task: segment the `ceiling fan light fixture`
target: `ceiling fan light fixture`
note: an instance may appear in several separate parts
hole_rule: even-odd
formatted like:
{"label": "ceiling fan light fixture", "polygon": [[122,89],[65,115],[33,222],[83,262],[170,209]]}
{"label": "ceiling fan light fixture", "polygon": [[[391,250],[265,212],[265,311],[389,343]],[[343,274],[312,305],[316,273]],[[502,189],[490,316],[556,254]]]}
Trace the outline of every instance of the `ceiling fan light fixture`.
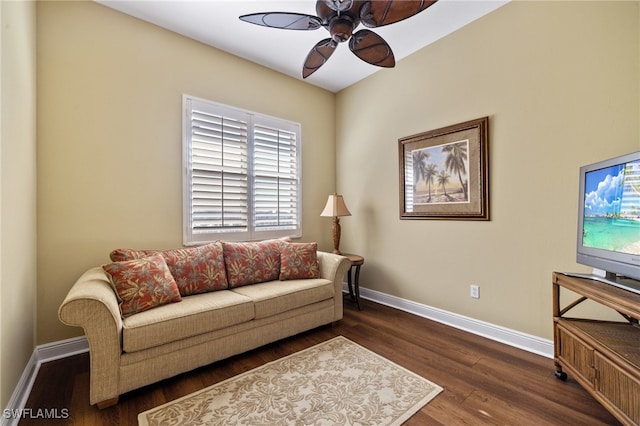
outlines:
{"label": "ceiling fan light fixture", "polygon": [[349,41],[350,50],[360,59],[370,64],[382,67],[395,67],[394,53],[387,42],[374,32],[364,29],[354,33],[361,22],[367,27],[377,27],[392,24],[416,15],[438,1],[436,0],[316,0],[316,16],[297,13],[277,12],[257,13],[240,16],[241,20],[258,25],[274,28],[302,30],[315,30],[322,26],[329,31],[331,38],[322,40],[313,47],[307,56],[303,65],[303,78],[307,78],[327,62],[339,43]]}

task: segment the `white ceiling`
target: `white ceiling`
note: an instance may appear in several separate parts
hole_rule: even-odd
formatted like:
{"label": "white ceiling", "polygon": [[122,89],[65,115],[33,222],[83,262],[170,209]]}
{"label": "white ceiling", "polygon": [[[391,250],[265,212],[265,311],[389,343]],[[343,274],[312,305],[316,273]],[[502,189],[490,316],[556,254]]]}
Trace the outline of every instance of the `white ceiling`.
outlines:
{"label": "white ceiling", "polygon": [[[183,0],[179,1],[155,0],[96,0],[103,5],[162,27],[301,80],[302,65],[309,51],[320,40],[330,36],[324,27],[313,31],[301,31],[274,29],[246,23],[237,18],[243,14],[274,11],[293,12],[315,15],[315,1],[311,0]],[[373,30],[385,39],[392,48],[397,62],[410,54],[506,4],[510,0],[441,0],[421,13],[403,21]],[[351,53],[346,43],[342,43],[326,64],[305,81],[333,92],[337,92],[382,69],[363,62]]]}

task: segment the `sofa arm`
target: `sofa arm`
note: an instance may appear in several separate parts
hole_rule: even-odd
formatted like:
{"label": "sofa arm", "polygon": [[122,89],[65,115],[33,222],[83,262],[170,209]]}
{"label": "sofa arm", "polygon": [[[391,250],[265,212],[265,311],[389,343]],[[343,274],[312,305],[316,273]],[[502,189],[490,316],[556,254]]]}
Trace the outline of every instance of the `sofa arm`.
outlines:
{"label": "sofa arm", "polygon": [[346,257],[330,253],[317,251],[317,255],[319,264],[320,273],[320,277],[330,280],[334,282],[335,292],[334,291],[335,303],[334,322],[343,318],[343,283],[345,275],[351,266],[351,262]]}
{"label": "sofa arm", "polygon": [[82,327],[88,341],[90,350],[90,404],[101,403],[118,397],[118,383],[121,348],[121,339],[123,323],[120,314],[117,297],[111,285],[108,277],[101,267],[95,267],[85,272],[73,286],[60,306],[58,313],[60,319],[64,324]]}

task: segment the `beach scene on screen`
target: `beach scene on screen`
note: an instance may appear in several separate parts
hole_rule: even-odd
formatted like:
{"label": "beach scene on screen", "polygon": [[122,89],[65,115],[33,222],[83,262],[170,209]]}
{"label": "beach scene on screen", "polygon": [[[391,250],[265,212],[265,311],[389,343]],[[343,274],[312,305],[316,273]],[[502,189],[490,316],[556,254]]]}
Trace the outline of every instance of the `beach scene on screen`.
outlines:
{"label": "beach scene on screen", "polygon": [[585,197],[583,223],[583,246],[599,249],[640,255],[640,160],[588,172],[585,177]]}

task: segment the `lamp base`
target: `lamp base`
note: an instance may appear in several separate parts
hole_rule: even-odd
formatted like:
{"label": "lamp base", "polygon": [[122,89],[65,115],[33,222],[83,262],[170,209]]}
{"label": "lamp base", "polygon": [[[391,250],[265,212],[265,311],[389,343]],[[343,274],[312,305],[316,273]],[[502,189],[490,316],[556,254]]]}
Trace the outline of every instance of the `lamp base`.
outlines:
{"label": "lamp base", "polygon": [[335,216],[334,217],[332,230],[333,232],[333,238],[334,248],[333,253],[336,254],[340,255],[342,254],[339,249],[339,246],[341,234],[341,229],[339,217]]}

